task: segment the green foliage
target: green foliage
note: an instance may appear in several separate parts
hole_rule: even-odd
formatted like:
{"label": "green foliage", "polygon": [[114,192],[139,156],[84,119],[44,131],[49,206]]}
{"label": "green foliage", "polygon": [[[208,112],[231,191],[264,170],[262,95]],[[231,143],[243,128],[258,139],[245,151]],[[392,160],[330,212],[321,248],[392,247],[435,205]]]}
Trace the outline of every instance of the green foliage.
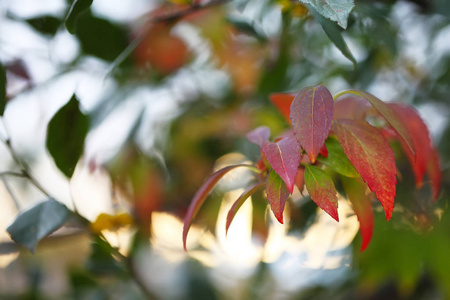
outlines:
{"label": "green foliage", "polygon": [[353,0],[299,0],[303,3],[311,6],[318,12],[326,18],[327,18],[338,23],[342,28],[347,29],[347,22],[350,14],[355,5]]}
{"label": "green foliage", "polygon": [[348,47],[342,35],[341,31],[336,24],[330,21],[318,13],[314,9],[310,9],[311,12],[316,20],[319,22],[326,34],[336,47],[341,51],[343,55],[353,63],[354,69],[358,68],[357,67],[357,62],[355,58]]}
{"label": "green foliage", "polygon": [[89,14],[86,14],[79,18],[76,33],[75,33],[81,44],[82,50],[85,54],[95,56],[106,61],[112,61],[118,57],[123,50],[127,47],[128,43],[125,32],[121,27],[108,20],[95,17]]}
{"label": "green foliage", "polygon": [[78,161],[83,152],[85,139],[89,128],[89,118],[80,111],[79,106],[79,102],[75,95],[73,95],[69,102],[61,108],[59,110],[52,118],[48,125],[47,132],[47,141],[46,143],[48,151],[53,158],[57,167],[69,178],[71,178],[73,174]]}
{"label": "green foliage", "polygon": [[51,198],[39,203],[18,215],[12,224],[7,229],[8,232],[13,240],[17,243],[24,246],[33,252],[40,241],[59,228],[65,223],[70,214],[70,213],[66,206]]}
{"label": "green foliage", "polygon": [[332,138],[328,138],[325,143],[327,149],[329,153],[327,157],[321,156],[318,157],[318,161],[329,167],[342,175],[349,177],[358,177],[360,176],[345,154],[340,143],[336,139]]}
{"label": "green foliage", "polygon": [[79,16],[88,10],[93,2],[93,0],[75,0],[70,8],[65,20],[65,25],[68,31],[72,34],[76,33],[77,23]]}
{"label": "green foliage", "polygon": [[62,23],[62,20],[56,17],[52,16],[40,16],[34,18],[26,19],[26,22],[31,26],[37,31],[45,35],[52,36],[54,36],[58,30]]}

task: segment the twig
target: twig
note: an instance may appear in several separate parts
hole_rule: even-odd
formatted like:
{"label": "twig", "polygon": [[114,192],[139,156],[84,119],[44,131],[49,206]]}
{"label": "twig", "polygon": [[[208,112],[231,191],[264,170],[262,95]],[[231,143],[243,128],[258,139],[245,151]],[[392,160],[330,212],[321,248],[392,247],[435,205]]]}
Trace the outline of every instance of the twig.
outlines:
{"label": "twig", "polygon": [[1,177],[1,179],[5,187],[5,188],[13,201],[14,204],[17,210],[20,210],[21,206],[20,203],[15,195],[6,179],[3,177]]}

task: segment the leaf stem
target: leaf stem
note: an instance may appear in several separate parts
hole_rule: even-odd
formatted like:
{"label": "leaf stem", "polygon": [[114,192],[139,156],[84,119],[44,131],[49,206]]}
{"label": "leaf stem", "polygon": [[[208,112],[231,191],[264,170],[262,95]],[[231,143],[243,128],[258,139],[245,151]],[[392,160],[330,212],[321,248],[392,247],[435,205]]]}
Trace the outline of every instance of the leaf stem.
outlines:
{"label": "leaf stem", "polygon": [[21,206],[19,201],[18,200],[16,196],[12,190],[6,178],[2,177],[1,179],[9,195],[10,195],[13,202],[17,210],[20,210]]}
{"label": "leaf stem", "polygon": [[362,96],[356,91],[352,90],[346,90],[342,91],[333,96],[333,100],[335,100],[341,96],[345,94],[353,94],[358,96]]}

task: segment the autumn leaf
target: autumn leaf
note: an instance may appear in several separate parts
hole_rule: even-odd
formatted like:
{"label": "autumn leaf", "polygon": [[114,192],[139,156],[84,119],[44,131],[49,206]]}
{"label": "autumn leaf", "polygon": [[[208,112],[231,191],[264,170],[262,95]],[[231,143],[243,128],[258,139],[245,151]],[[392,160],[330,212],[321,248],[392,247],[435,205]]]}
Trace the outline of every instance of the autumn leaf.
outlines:
{"label": "autumn leaf", "polygon": [[297,173],[295,179],[295,184],[301,193],[302,193],[304,188],[305,182],[304,176],[305,172],[305,168],[303,167],[299,167],[297,171]]}
{"label": "autumn leaf", "polygon": [[337,193],[336,189],[332,180],[326,172],[319,168],[315,166],[309,165],[305,165],[305,184],[309,194],[311,198],[316,204],[333,218],[337,221],[339,221],[338,211],[337,210],[338,206],[337,197]]}
{"label": "autumn leaf", "polygon": [[363,91],[355,90],[350,90],[339,93],[335,98],[337,98],[341,95],[348,94],[354,94],[363,98],[370,102],[370,103],[377,111],[392,127],[406,144],[414,157],[416,153],[413,140],[407,128],[403,123],[397,116],[394,110],[386,103],[382,101],[373,95],[369,93]]}
{"label": "autumn leaf", "polygon": [[283,225],[283,213],[286,201],[289,195],[289,192],[284,182],[280,176],[272,169],[267,176],[266,185],[266,192],[269,203],[272,211],[279,222]]}
{"label": "autumn leaf", "polygon": [[265,184],[260,182],[252,185],[245,190],[233,204],[229,211],[227,215],[226,226],[226,235],[233,219],[239,209],[248,198],[260,188]]}
{"label": "autumn leaf", "polygon": [[387,220],[391,218],[392,213],[394,206],[394,201],[396,194],[396,173],[397,171],[394,158],[394,154],[387,140],[378,130],[367,123],[359,120],[342,119],[334,121],[334,129],[345,153],[363,179],[368,185],[370,190],[374,192],[381,203],[385,211]]}
{"label": "autumn leaf", "polygon": [[294,186],[296,173],[300,162],[301,156],[301,150],[295,137],[291,136],[292,137],[284,138],[275,143],[271,142],[266,142],[262,144],[261,148],[263,152],[269,163],[275,172],[282,178],[286,185],[290,193],[292,194]]}
{"label": "autumn leaf", "polygon": [[402,146],[415,174],[416,182],[416,186],[419,187],[422,185],[423,177],[425,173],[431,149],[431,142],[428,130],[426,126],[416,110],[413,108],[404,104],[396,103],[390,103],[389,105],[394,111],[399,119],[406,127],[411,135],[414,147],[416,150],[416,156],[414,156],[409,148],[403,140],[401,140]]}
{"label": "autumn leaf", "polygon": [[374,217],[372,209],[372,205],[370,200],[366,194],[367,186],[360,178],[356,179],[344,178],[343,177],[342,182],[345,190],[347,194],[348,198],[352,204],[354,210],[360,224],[360,231],[362,239],[362,242],[360,250],[363,251],[366,249],[370,242],[373,234],[374,221]]}
{"label": "autumn leaf", "polygon": [[363,98],[355,95],[345,95],[345,97],[335,102],[334,111],[334,120],[341,119],[349,119],[364,120],[367,113],[370,108],[370,104]]}
{"label": "autumn leaf", "polygon": [[290,116],[292,121],[292,125],[297,139],[300,145],[308,155],[312,163],[314,163],[320,150],[323,146],[329,132],[333,118],[334,106],[333,98],[329,91],[323,86],[317,85],[319,86],[305,88],[296,96],[292,103]]}
{"label": "autumn leaf", "polygon": [[433,194],[432,196],[432,200],[436,201],[438,198],[442,183],[442,173],[440,161],[439,154],[437,150],[433,145],[431,149],[428,162],[427,165],[427,174],[431,181]]}
{"label": "autumn leaf", "polygon": [[291,122],[290,115],[290,111],[292,102],[294,99],[296,95],[295,93],[274,93],[276,94],[272,94],[269,96],[271,101],[274,105],[281,113],[289,123]]}
{"label": "autumn leaf", "polygon": [[213,173],[199,189],[194,196],[191,202],[185,217],[184,219],[183,236],[183,246],[186,252],[187,251],[186,246],[187,235],[191,225],[193,219],[201,207],[204,202],[211,191],[222,177],[230,171],[236,168],[241,167],[246,167],[257,172],[260,171],[253,166],[245,164],[238,164],[225,167]]}
{"label": "autumn leaf", "polygon": [[252,143],[258,145],[260,145],[265,142],[269,140],[270,134],[270,129],[266,126],[261,126],[253,130],[246,135],[247,139]]}

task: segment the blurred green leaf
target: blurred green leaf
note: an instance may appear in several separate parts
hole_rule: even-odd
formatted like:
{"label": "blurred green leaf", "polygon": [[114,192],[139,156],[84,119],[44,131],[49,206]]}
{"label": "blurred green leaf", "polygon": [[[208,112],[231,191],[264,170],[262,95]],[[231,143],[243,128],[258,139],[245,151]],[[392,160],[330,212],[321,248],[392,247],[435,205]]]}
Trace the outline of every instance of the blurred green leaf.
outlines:
{"label": "blurred green leaf", "polygon": [[89,129],[89,118],[81,112],[79,108],[79,102],[75,95],[73,95],[70,101],[55,114],[49,124],[47,130],[47,139],[46,144],[49,151],[54,160],[57,167],[69,178],[73,175],[76,165],[83,152],[84,145],[84,141]]}
{"label": "blurred green leaf", "polygon": [[65,25],[68,31],[72,34],[74,34],[76,30],[77,26],[78,17],[84,12],[86,12],[90,7],[93,1],[94,0],[75,0],[70,8],[65,20]]}
{"label": "blurred green leaf", "polygon": [[4,67],[0,61],[0,116],[4,116],[3,115],[6,105],[6,85],[7,81],[6,76],[6,71]]}
{"label": "blurred green leaf", "polygon": [[62,226],[69,216],[69,211],[66,206],[51,198],[34,206],[18,215],[12,224],[7,229],[7,230],[11,237],[15,242],[24,246],[33,252],[40,240],[44,238]]}
{"label": "blurred green leaf", "polygon": [[319,13],[324,17],[333,21],[337,22],[342,28],[346,29],[349,16],[352,10],[355,6],[353,0],[300,0],[300,2],[312,7]]}
{"label": "blurred green leaf", "polygon": [[128,44],[125,31],[119,26],[107,20],[88,15],[80,18],[77,27],[76,34],[81,44],[82,49],[85,54],[92,55],[107,61],[112,61],[126,48]]}
{"label": "blurred green leaf", "polygon": [[248,20],[239,17],[233,16],[229,16],[226,21],[233,25],[237,29],[243,33],[248,35],[257,39],[258,41],[263,42],[267,41],[267,38],[260,28],[256,26],[256,24],[255,23]]}
{"label": "blurred green leaf", "polygon": [[125,274],[125,270],[124,265],[114,258],[113,254],[117,252],[110,244],[98,236],[94,236],[92,243],[92,252],[87,262],[87,270],[95,275],[100,275],[117,274],[121,275]]}
{"label": "blurred green leaf", "polygon": [[25,21],[37,31],[43,34],[51,36],[54,36],[62,22],[60,19],[52,16],[41,16],[39,17],[33,18],[25,20]]}
{"label": "blurred green leaf", "polygon": [[329,167],[335,171],[345,176],[350,177],[359,177],[359,174],[349,160],[343,150],[341,146],[337,140],[332,138],[326,140],[325,144],[329,153],[328,157],[319,156],[317,160]]}
{"label": "blurred green leaf", "polygon": [[347,45],[341,33],[341,31],[336,24],[325,18],[320,14],[313,8],[309,7],[311,12],[316,20],[319,22],[326,34],[336,47],[341,51],[343,55],[353,63],[355,70],[357,67],[357,62]]}

